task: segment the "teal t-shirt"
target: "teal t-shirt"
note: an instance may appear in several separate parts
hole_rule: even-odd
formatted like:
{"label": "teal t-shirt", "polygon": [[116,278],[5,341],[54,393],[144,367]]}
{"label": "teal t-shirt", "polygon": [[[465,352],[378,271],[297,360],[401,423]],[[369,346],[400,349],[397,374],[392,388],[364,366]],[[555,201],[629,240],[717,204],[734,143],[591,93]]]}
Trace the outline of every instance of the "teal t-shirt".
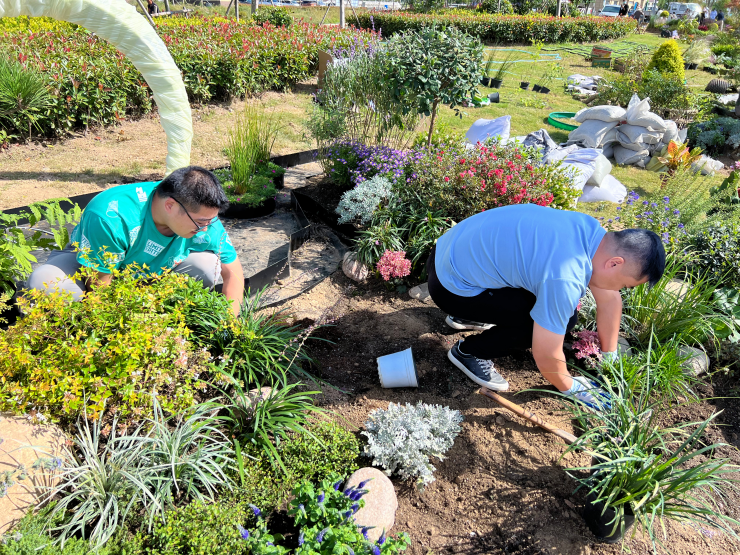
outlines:
{"label": "teal t-shirt", "polygon": [[72,232],[70,242],[78,245],[77,262],[103,273],[110,273],[112,268],[118,269],[132,264],[145,265],[150,273],[160,273],[165,270],[174,268],[186,259],[191,252],[209,251],[217,254],[224,265],[236,261],[237,255],[221,222],[216,222],[189,239],[175,235],[167,237],[158,231],[151,216],[151,202],[158,182],[147,182],[119,186],[108,189],[95,196],[85,209],[79,223]]}
{"label": "teal t-shirt", "polygon": [[447,290],[462,297],[473,297],[489,289],[522,288],[536,295],[536,302],[530,314],[536,323],[553,333],[564,334],[580,299],[586,292],[593,270],[592,259],[606,232],[596,219],[582,213],[527,204],[501,207],[485,211],[462,221],[449,230],[436,243],[435,266],[438,279]]}

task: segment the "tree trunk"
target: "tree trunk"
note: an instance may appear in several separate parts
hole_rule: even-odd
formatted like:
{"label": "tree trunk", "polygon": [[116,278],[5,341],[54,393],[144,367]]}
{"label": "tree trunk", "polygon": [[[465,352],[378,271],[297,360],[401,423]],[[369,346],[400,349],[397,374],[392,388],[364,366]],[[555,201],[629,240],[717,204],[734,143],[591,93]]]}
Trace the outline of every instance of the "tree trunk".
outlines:
{"label": "tree trunk", "polygon": [[430,126],[428,136],[428,146],[431,145],[431,141],[432,137],[437,110],[439,99],[435,99],[432,109]]}

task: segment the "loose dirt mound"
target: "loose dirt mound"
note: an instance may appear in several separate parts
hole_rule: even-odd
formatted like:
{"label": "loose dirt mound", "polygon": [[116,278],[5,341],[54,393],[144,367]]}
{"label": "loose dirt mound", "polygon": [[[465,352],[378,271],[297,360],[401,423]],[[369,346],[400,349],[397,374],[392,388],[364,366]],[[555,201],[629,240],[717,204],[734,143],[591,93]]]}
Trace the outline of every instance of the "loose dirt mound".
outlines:
{"label": "loose dirt mound", "polygon": [[[387,407],[388,403],[425,402],[451,406],[464,414],[463,430],[444,462],[436,463],[435,481],[420,494],[413,485],[394,479],[399,496],[399,508],[393,533],[408,531],[413,538],[410,554],[426,555],[430,552],[470,553],[569,554],[619,554],[622,547],[599,544],[586,527],[580,514],[586,497],[580,492],[574,493],[575,481],[567,476],[563,468],[588,465],[588,455],[571,455],[561,460],[564,445],[555,437],[497,407],[493,402],[475,393],[478,388],[447,361],[446,350],[461,336],[445,325],[442,312],[437,308],[385,290],[377,282],[358,286],[336,272],[330,279],[286,305],[298,320],[311,321],[321,317],[334,319],[333,324],[317,331],[317,336],[334,342],[308,341],[323,378],[346,393],[324,388],[324,404],[338,413],[347,424],[360,429],[370,410]],[[529,352],[518,358],[508,357],[495,361],[498,369],[512,384],[507,397],[572,432],[571,422],[561,416],[558,403],[547,391],[552,389],[538,373]],[[669,524],[667,548],[658,552],[684,555],[700,553],[737,554],[738,549],[724,533]],[[421,386],[417,389],[380,389],[375,358],[412,346]],[[733,427],[738,422],[740,403],[733,398],[720,406],[706,402],[676,411],[675,420],[687,421],[705,417],[720,408],[725,408],[721,423],[734,425],[712,430],[707,440],[738,444]],[[651,554],[650,544],[638,535],[627,543],[633,554]],[[703,397],[728,395],[730,384],[716,383],[700,392]],[[725,509],[737,515],[738,498],[731,497]],[[737,449],[727,449],[717,456],[727,455],[740,462]],[[545,390],[515,394],[528,388]]]}

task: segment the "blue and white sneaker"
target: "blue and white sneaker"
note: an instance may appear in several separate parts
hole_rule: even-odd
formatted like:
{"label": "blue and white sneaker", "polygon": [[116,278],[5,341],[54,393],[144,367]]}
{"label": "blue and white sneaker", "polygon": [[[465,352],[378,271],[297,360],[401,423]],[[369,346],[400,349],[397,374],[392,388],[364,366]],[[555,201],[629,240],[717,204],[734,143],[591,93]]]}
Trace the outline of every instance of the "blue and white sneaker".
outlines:
{"label": "blue and white sneaker", "polygon": [[494,324],[490,324],[468,320],[448,315],[445,320],[446,324],[450,327],[457,330],[463,330],[484,331],[492,328]]}
{"label": "blue and white sneaker", "polygon": [[582,376],[573,376],[573,385],[566,395],[575,402],[580,403],[593,410],[598,411],[607,411],[611,409],[611,401],[609,395],[594,382]]}
{"label": "blue and white sneaker", "polygon": [[479,359],[475,356],[462,353],[459,347],[463,341],[458,341],[448,352],[448,359],[464,373],[468,377],[476,383],[493,391],[505,391],[509,389],[509,384],[494,368],[493,362],[489,360]]}

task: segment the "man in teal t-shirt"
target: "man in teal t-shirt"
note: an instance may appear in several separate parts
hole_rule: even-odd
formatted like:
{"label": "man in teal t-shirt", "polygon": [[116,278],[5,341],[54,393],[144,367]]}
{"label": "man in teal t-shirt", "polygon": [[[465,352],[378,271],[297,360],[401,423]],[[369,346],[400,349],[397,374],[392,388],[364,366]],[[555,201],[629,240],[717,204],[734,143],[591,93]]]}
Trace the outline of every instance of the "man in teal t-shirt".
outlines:
{"label": "man in teal t-shirt", "polygon": [[[229,204],[218,179],[209,170],[192,166],[176,170],[162,181],[118,186],[101,192],[85,208],[80,222],[72,232],[70,243],[64,250],[52,253],[46,263],[35,270],[27,281],[29,289],[63,289],[71,292],[76,301],[93,285],[110,283],[113,271],[135,263],[148,273],[161,273],[166,270],[188,274],[202,281],[206,287],[214,287],[220,275],[223,280],[223,294],[232,301],[233,310],[237,314],[243,298],[244,278],[238,257],[218,216]],[[98,272],[94,283],[81,283],[70,279],[81,266],[91,267]]]}
{"label": "man in teal t-shirt", "polygon": [[594,407],[602,393],[595,395],[593,384],[582,377],[572,377],[568,371],[562,349],[565,334],[576,324],[578,302],[589,288],[596,302],[598,334],[604,356],[610,358],[616,355],[622,307],[620,289],[659,280],[665,268],[665,252],[660,239],[655,233],[640,228],[607,233],[593,217],[580,213],[527,204],[495,208],[465,219],[445,233],[438,241],[427,262],[429,292],[436,305],[448,314],[446,321],[453,329],[482,331],[455,344],[448,353],[449,360],[476,383],[493,390],[508,390],[508,382],[495,371],[492,359],[531,347],[536,364],[544,377],[560,391]]}

